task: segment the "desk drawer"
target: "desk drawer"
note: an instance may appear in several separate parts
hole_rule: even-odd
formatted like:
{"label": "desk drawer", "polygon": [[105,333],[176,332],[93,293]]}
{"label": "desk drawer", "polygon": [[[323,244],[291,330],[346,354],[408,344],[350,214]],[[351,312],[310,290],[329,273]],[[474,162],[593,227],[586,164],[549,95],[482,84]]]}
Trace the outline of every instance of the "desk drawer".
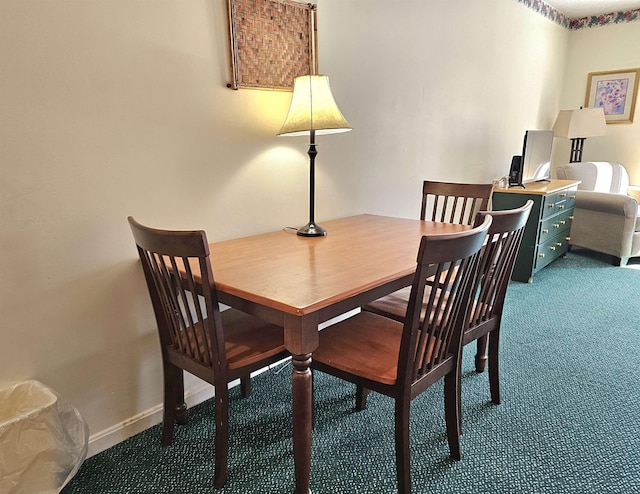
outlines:
{"label": "desk drawer", "polygon": [[576,197],[577,187],[565,190],[558,193],[559,199],[565,202],[563,209],[568,210],[574,208],[575,204]]}
{"label": "desk drawer", "polygon": [[540,229],[538,238],[538,242],[541,244],[547,242],[550,238],[566,231],[565,236],[568,236],[568,231],[571,227],[571,223],[573,210],[569,209],[570,210],[564,210],[559,214],[544,220],[540,223]]}
{"label": "desk drawer", "polygon": [[563,190],[544,196],[542,216],[543,219],[570,209],[574,208],[577,186],[572,188]]}
{"label": "desk drawer", "polygon": [[539,245],[536,254],[536,259],[535,270],[539,269],[545,266],[557,258],[565,254],[568,249],[568,235],[563,232],[551,238],[545,242]]}

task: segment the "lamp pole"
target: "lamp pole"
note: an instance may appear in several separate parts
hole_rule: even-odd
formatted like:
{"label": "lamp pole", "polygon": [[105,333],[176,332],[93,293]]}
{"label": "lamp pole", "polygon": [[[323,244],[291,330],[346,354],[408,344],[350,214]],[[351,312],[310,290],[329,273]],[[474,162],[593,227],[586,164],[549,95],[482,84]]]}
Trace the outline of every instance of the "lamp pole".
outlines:
{"label": "lamp pole", "polygon": [[310,132],[310,141],[308,153],[310,161],[310,188],[309,195],[310,199],[309,206],[309,220],[308,224],[302,227],[297,230],[297,235],[308,237],[324,236],[327,234],[326,230],[315,223],[315,217],[314,213],[315,205],[315,159],[318,153],[316,148],[315,139],[315,131],[313,128]]}

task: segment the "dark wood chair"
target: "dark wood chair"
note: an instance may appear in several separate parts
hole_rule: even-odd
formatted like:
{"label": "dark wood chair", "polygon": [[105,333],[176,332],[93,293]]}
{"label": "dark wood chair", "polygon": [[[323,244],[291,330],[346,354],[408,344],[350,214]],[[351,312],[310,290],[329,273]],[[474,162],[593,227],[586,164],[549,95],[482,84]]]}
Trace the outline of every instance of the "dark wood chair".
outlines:
{"label": "dark wood chair", "polygon": [[[518,209],[499,211],[480,211],[475,224],[480,224],[489,214],[493,219],[482,254],[480,266],[481,275],[479,288],[475,293],[468,319],[465,325],[462,341],[463,346],[477,340],[476,372],[484,372],[486,358],[487,336],[489,341],[489,377],[492,402],[500,404],[499,375],[499,359],[498,355],[499,335],[505,297],[508,285],[533,202],[528,200],[525,205]],[[366,305],[362,310],[376,313],[400,321],[404,321],[409,298],[409,289],[405,288]]]}
{"label": "dark wood chair", "polygon": [[492,184],[477,184],[424,181],[420,218],[424,220],[461,224],[473,225],[477,212],[488,209],[493,186]]}
{"label": "dark wood chair", "polygon": [[[414,276],[404,324],[370,312],[361,312],[350,318],[322,330],[319,335],[319,347],[313,353],[312,368],[357,384],[358,394],[364,389],[373,390],[395,399],[395,439],[397,475],[399,492],[407,494],[411,491],[409,445],[409,417],[411,401],[439,379],[444,378],[445,417],[451,458],[460,459],[460,423],[459,419],[460,369],[459,361],[463,323],[467,319],[471,289],[476,284],[481,248],[491,221],[488,216],[482,224],[474,229],[455,234],[426,236],[422,238],[417,257],[417,268]],[[422,303],[427,277],[432,272],[441,282],[441,290],[431,290],[424,308]],[[421,312],[426,313],[428,323],[421,324]]]}
{"label": "dark wood chair", "polygon": [[228,416],[228,383],[239,378],[241,382],[241,393],[244,398],[250,394],[250,373],[287,357],[285,349],[283,328],[266,322],[234,309],[220,311],[209,255],[208,242],[204,231],[172,231],[147,228],[129,217],[129,222],[141,261],[158,328],[162,354],[164,379],[164,400],[162,442],[164,446],[171,444],[175,422],[184,423],[186,419],[183,372],[186,371],[213,385],[215,392],[215,471],[214,484],[217,489],[224,485],[226,477],[229,435]]}

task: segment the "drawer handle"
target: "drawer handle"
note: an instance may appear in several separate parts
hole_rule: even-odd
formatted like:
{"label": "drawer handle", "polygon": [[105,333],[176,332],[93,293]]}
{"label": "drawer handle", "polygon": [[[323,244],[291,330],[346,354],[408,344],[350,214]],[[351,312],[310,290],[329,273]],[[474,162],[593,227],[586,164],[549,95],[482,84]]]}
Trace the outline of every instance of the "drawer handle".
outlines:
{"label": "drawer handle", "polygon": [[553,225],[553,227],[557,229],[558,227],[559,229],[560,225],[556,223],[556,224]]}
{"label": "drawer handle", "polygon": [[572,215],[568,217],[570,218],[568,219],[573,220],[574,218],[574,216]]}
{"label": "drawer handle", "polygon": [[556,250],[556,246],[551,246],[550,245],[549,250],[554,251]]}
{"label": "drawer handle", "polygon": [[559,209],[563,209],[566,207],[564,205],[560,205],[559,208]]}
{"label": "drawer handle", "polygon": [[545,254],[543,253],[539,253],[539,257],[544,258],[545,256]]}
{"label": "drawer handle", "polygon": [[569,199],[575,200],[576,196],[575,195],[573,195],[569,197],[571,198]]}
{"label": "drawer handle", "polygon": [[566,198],[567,196],[567,194],[565,193],[563,193],[561,194],[560,195],[561,198]]}
{"label": "drawer handle", "polygon": [[560,223],[561,225],[565,225],[566,223],[566,221],[565,220],[561,220]]}
{"label": "drawer handle", "polygon": [[562,247],[563,244],[561,242],[557,242],[557,244],[555,244],[559,247]]}
{"label": "drawer handle", "polygon": [[571,237],[567,236],[569,237],[565,237],[565,239],[568,243],[570,241]]}
{"label": "drawer handle", "polygon": [[544,234],[548,234],[549,232],[549,230],[547,229],[543,229],[542,232]]}
{"label": "drawer handle", "polygon": [[555,204],[553,203],[551,203],[547,206],[550,208],[554,208],[555,206]]}

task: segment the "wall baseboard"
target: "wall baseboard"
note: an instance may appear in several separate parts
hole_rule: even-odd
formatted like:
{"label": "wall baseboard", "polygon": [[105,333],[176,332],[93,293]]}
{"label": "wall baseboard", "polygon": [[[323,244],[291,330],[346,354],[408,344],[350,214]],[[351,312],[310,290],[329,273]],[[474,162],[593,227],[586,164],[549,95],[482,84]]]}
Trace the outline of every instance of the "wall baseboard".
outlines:
{"label": "wall baseboard", "polygon": [[[162,417],[163,405],[161,403],[149,409],[126,420],[94,434],[90,435],[89,440],[87,458],[99,453],[149,428],[162,422]],[[209,399],[214,396],[213,386],[207,383],[203,383],[195,388],[185,392],[185,401],[189,408]]]}

